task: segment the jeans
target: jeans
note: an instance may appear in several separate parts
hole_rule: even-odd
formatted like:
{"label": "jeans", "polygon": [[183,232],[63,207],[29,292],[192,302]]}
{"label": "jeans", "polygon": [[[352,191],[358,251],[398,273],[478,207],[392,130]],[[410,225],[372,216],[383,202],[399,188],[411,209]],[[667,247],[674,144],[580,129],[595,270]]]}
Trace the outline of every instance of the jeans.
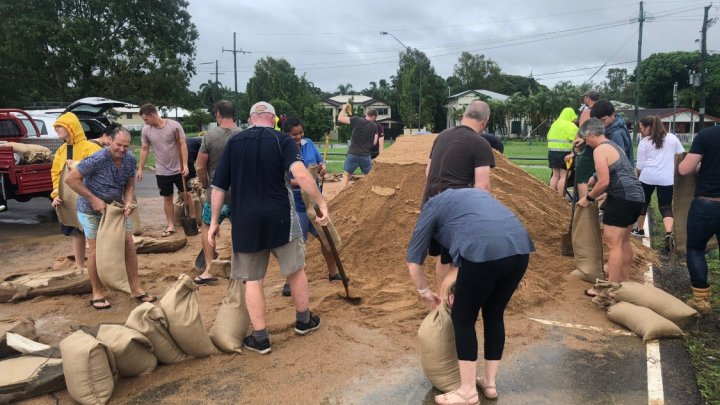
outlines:
{"label": "jeans", "polygon": [[708,288],[708,268],[705,256],[706,247],[709,240],[714,234],[720,241],[720,202],[700,199],[695,198],[691,204],[688,215],[687,226],[687,265],[691,281],[691,285],[696,288]]}

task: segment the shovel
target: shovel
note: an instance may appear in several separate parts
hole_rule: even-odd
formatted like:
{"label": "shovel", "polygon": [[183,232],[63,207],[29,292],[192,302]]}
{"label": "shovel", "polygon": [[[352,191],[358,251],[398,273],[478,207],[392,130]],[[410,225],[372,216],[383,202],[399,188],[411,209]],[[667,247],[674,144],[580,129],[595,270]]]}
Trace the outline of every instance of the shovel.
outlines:
{"label": "shovel", "polygon": [[[183,189],[183,196],[184,200],[183,211],[183,216],[181,222],[184,231],[187,236],[195,236],[199,234],[196,220],[189,216],[189,204],[195,201],[187,201],[186,194],[187,196],[187,190],[186,181],[185,177],[181,174],[181,178]],[[178,151],[181,163],[182,161],[182,154],[180,149],[179,138],[179,134],[176,129],[175,134],[176,142],[178,146]]]}
{"label": "shovel", "polygon": [[[359,304],[361,301],[361,297],[357,297],[351,296],[349,289],[349,285],[347,277],[343,267],[336,247],[331,236],[330,232],[326,226],[322,226],[322,230],[325,235],[340,275],[345,291],[345,296],[339,294],[342,298],[346,300],[352,304]],[[314,207],[317,216],[321,216],[322,214],[318,206],[316,204]]]}
{"label": "shovel", "polygon": [[574,221],[574,217],[576,206],[578,194],[577,187],[577,174],[574,167],[572,168],[574,180],[573,183],[574,187],[573,189],[572,208],[572,212],[570,220],[569,229],[567,233],[562,236],[561,247],[562,255],[571,257],[574,256],[574,252],[572,244],[572,225]]}
{"label": "shovel", "polygon": [[[201,271],[205,271],[206,263],[204,252],[203,248],[201,247],[199,252],[195,260],[195,266],[196,270]],[[217,251],[215,251],[213,256],[213,260],[217,259],[218,255]]]}

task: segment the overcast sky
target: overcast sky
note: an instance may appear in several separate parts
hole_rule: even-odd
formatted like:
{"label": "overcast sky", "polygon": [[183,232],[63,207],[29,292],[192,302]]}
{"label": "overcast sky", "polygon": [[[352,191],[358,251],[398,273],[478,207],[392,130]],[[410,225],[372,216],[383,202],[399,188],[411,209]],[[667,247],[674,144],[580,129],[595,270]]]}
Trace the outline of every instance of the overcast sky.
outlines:
{"label": "overcast sky", "polygon": [[[585,82],[605,63],[610,67],[623,67],[633,71],[637,53],[639,3],[626,0],[589,1],[543,0],[531,1],[509,0],[494,1],[478,0],[411,1],[407,0],[277,1],[191,0],[188,9],[199,32],[196,62],[198,74],[191,80],[191,89],[196,91],[201,83],[214,79],[215,59],[219,61],[220,83],[234,89],[233,54],[221,49],[233,49],[233,32],[237,32],[237,48],[251,53],[237,55],[238,75],[238,90],[244,93],[256,60],[268,56],[286,58],[300,74],[325,91],[335,92],[339,84],[350,83],[357,92],[369,86],[369,82],[389,78],[397,72],[399,52],[404,48],[391,37],[379,35],[380,30],[390,32],[406,45],[423,51],[430,59],[437,74],[445,78],[451,75],[460,54],[464,51],[484,55],[495,61],[506,74],[531,75],[550,87],[560,80],[569,80],[577,84]],[[698,50],[703,8],[709,1],[658,1],[644,1],[646,17],[643,36],[643,58],[657,52]],[[720,25],[715,24],[708,32],[708,50],[720,51]],[[603,69],[592,80],[598,84],[605,78]],[[710,18],[720,15],[720,10],[716,4],[710,11]]]}

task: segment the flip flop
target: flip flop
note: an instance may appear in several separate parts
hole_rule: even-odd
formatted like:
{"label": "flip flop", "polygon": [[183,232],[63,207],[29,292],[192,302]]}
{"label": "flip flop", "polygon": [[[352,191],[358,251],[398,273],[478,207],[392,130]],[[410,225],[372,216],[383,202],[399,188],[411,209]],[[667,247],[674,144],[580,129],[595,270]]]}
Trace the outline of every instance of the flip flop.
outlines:
{"label": "flip flop", "polygon": [[435,401],[437,404],[450,405],[479,405],[479,399],[477,393],[470,397],[464,397],[458,390],[454,390],[447,393],[438,395],[435,396]]}
{"label": "flip flop", "polygon": [[163,237],[167,237],[172,235],[176,233],[176,231],[174,230],[166,230],[162,232],[160,236]]}
{"label": "flip flop", "polygon": [[[111,308],[111,304],[106,300],[107,299],[103,297],[98,299],[90,300],[90,306],[97,310],[102,310],[109,309]],[[95,304],[106,304],[108,305],[99,306]]]}
{"label": "flip flop", "polygon": [[139,296],[133,296],[134,299],[140,303],[153,303],[153,302],[157,301],[157,297],[146,293],[144,293]]}
{"label": "flip flop", "polygon": [[[480,387],[485,398],[492,400],[497,399],[498,397],[496,386],[485,385],[484,382],[484,378],[481,376],[476,378],[476,384]],[[489,395],[487,391],[489,389],[495,389],[496,393],[493,395]]]}
{"label": "flip flop", "polygon": [[194,283],[199,285],[215,283],[218,281],[218,277],[213,277],[203,278],[198,276],[193,279]]}
{"label": "flip flop", "polygon": [[592,298],[596,297],[599,294],[593,289],[588,289],[584,290],[584,295],[585,295]]}

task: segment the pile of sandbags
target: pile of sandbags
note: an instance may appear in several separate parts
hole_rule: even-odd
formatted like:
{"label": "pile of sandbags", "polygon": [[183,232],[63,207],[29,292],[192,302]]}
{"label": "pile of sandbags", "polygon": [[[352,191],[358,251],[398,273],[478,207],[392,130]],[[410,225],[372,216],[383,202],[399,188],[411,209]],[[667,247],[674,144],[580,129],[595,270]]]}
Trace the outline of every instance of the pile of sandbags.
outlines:
{"label": "pile of sandbags", "polygon": [[177,251],[186,246],[187,242],[187,238],[183,236],[170,237],[166,238],[161,238],[143,237],[133,236],[133,240],[138,254],[163,253],[169,253]]}
{"label": "pile of sandbags", "polygon": [[683,336],[682,328],[691,320],[697,318],[697,311],[670,294],[651,285],[642,284],[635,282],[627,282],[617,283],[598,281],[594,288],[598,291],[598,296],[593,301],[607,309],[610,320],[624,326],[642,337],[644,341]]}
{"label": "pile of sandbags", "polygon": [[13,152],[22,156],[20,164],[31,164],[51,162],[53,158],[52,152],[46,147],[39,145],[14,142],[9,142],[1,141],[0,146],[4,147],[8,146],[13,148]]}
{"label": "pile of sandbags", "polygon": [[49,271],[45,271],[29,274],[20,274],[8,276],[0,284],[0,302],[12,302],[26,299],[30,299],[39,296],[50,296],[68,294],[82,294],[91,292],[91,286],[86,269],[67,269],[69,270]]}

